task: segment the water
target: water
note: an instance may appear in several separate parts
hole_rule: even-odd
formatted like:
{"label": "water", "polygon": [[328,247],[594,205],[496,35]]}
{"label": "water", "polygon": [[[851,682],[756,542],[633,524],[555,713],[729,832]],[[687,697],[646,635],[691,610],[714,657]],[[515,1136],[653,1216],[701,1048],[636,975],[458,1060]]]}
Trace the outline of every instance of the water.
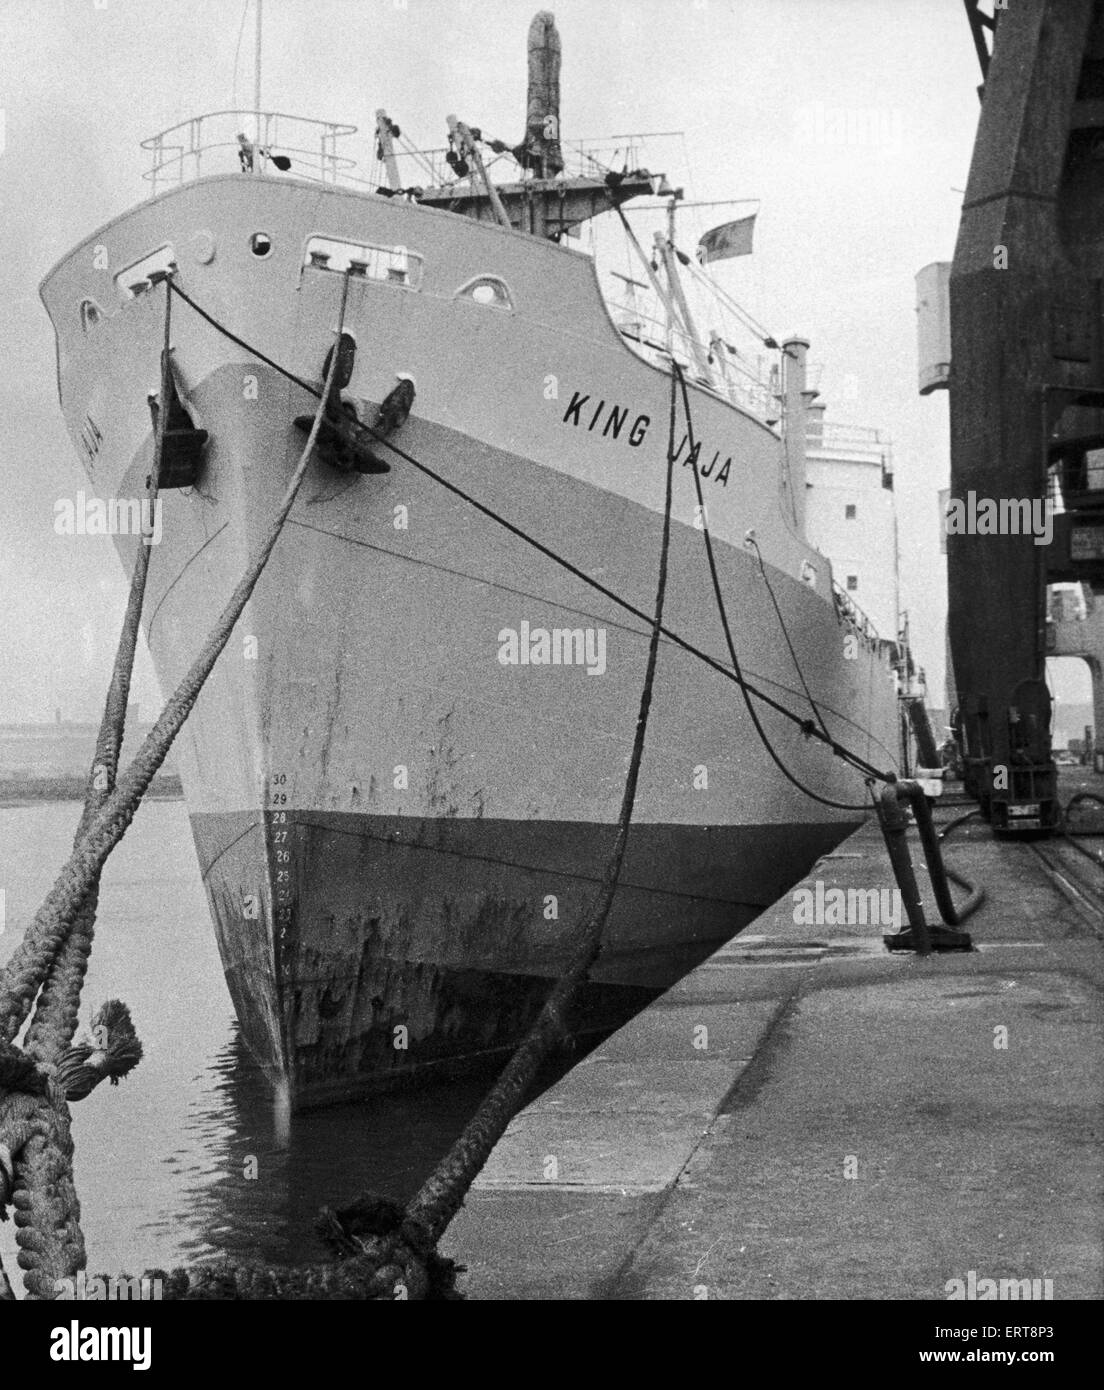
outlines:
{"label": "water", "polygon": [[[293,1116],[289,1136],[279,1140],[272,1091],[240,1040],[214,940],[183,801],[147,801],[108,863],[101,892],[96,941],[82,998],[82,1023],[105,998],[120,997],[129,1005],[146,1053],[138,1068],[117,1087],[101,1086],[73,1107],[76,1177],[91,1272],[112,1272],[171,1266],[221,1254],[296,1264],[324,1254],[311,1226],[321,1204],[340,1206],[366,1189],[404,1198],[414,1191],[470,1115],[491,1078],[485,1077]],[[7,929],[0,936],[0,963],[6,960],[69,852],[81,806],[68,802],[0,808],[0,886],[6,891]],[[13,1224],[0,1223],[0,1254],[14,1283],[18,1283]]]}

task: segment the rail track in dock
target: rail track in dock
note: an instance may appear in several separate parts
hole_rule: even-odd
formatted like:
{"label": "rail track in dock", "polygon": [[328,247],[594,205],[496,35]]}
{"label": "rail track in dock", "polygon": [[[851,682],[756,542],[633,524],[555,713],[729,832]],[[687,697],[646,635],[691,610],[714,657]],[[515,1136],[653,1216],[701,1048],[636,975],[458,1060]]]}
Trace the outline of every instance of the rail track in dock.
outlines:
{"label": "rail track in dock", "polygon": [[1083,840],[1063,833],[1044,841],[1030,841],[1029,847],[1050,879],[1097,936],[1104,937],[1104,830]]}

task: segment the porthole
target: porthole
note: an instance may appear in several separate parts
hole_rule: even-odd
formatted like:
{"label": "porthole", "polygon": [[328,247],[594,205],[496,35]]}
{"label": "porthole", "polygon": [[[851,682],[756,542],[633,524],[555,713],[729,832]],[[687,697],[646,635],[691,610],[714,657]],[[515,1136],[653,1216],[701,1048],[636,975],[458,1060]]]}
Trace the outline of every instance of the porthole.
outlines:
{"label": "porthole", "polygon": [[498,308],[511,309],[513,304],[510,292],[505,282],[495,276],[477,276],[456,290],[457,297],[468,298],[479,304]]}
{"label": "porthole", "polygon": [[273,250],[273,244],[269,235],[263,232],[255,232],[250,238],[249,244],[252,254],[259,259],[267,258]]}

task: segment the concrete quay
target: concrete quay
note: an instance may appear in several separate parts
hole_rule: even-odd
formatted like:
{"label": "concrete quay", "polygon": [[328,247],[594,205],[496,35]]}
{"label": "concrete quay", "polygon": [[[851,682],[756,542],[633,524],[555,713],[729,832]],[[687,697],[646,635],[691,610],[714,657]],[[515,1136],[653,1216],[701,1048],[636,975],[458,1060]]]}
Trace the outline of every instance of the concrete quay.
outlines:
{"label": "concrete quay", "polygon": [[[1055,1300],[1098,1299],[1104,1294],[1104,1163],[1099,1141],[1104,1071],[1104,948],[1089,915],[1058,888],[1028,844],[994,840],[987,827],[970,822],[946,841],[946,862],[986,888],[987,900],[966,925],[977,949],[922,958],[886,952],[881,924],[809,925],[795,923],[795,891],[823,889],[892,889],[893,879],[879,828],[870,821],[814,867],[803,882],[515,1117],[442,1244],[469,1269],[463,1289],[472,1299],[672,1300],[685,1299],[947,1299],[956,1278],[1042,1280],[1036,1291]],[[920,847],[913,833],[912,855],[925,890]],[[928,921],[939,919],[926,890]]]}

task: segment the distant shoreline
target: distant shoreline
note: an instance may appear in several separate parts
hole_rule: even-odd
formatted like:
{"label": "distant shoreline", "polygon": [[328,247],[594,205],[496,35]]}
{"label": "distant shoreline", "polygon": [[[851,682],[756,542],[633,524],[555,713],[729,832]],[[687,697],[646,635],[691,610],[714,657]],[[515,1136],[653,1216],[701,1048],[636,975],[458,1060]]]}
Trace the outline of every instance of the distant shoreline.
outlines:
{"label": "distant shoreline", "polygon": [[[84,801],[87,777],[79,776],[0,778],[0,809],[7,809],[40,802]],[[180,800],[183,795],[179,777],[175,774],[163,774],[155,777],[145,795],[155,800]]]}

